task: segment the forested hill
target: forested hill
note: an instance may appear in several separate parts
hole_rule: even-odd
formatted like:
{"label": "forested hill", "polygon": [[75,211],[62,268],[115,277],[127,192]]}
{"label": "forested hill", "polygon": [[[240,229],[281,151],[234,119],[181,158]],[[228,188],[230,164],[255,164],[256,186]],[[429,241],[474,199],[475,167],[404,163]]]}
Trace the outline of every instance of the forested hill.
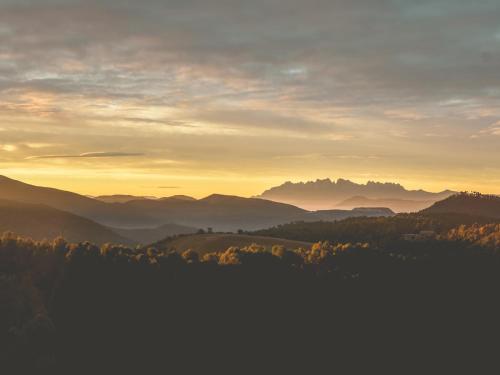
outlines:
{"label": "forested hill", "polygon": [[493,195],[486,195],[478,193],[473,193],[461,192],[463,193],[456,194],[434,204],[430,207],[422,211],[422,213],[462,213],[486,217],[496,218],[500,218],[500,197]]}
{"label": "forested hill", "polygon": [[498,227],[488,227],[487,248],[464,240],[464,236],[472,238],[484,230],[475,227],[451,233],[449,241],[407,243],[407,247],[393,251],[358,243],[315,243],[308,249],[293,250],[274,245],[270,251],[261,246],[235,247],[201,256],[191,249],[181,254],[152,248],[136,249],[111,245],[98,247],[89,243],[69,244],[61,239],[51,242],[37,242],[8,235],[0,236],[0,367],[7,374],[84,374],[122,373],[155,374],[159,373],[190,374],[233,373],[250,367],[252,373],[295,373],[299,362],[302,373],[322,373],[325,368],[340,369],[347,374],[358,364],[353,373],[370,373],[375,363],[363,359],[376,357],[384,368],[398,360],[404,363],[397,369],[415,369],[414,353],[422,353],[422,367],[433,368],[436,352],[449,363],[462,349],[468,357],[472,351],[460,339],[468,333],[492,333],[489,340],[472,339],[471,346],[482,353],[487,349],[496,350],[490,344],[499,327],[500,305],[496,302],[500,280],[500,252],[488,245],[500,238]]}
{"label": "forested hill", "polygon": [[465,214],[451,213],[416,213],[414,214],[400,214],[390,217],[368,217],[348,218],[340,221],[332,222],[321,221],[313,222],[296,222],[277,226],[264,230],[256,231],[252,234],[259,236],[266,236],[301,241],[307,241],[311,242],[328,240],[334,242],[369,242],[379,244],[383,244],[398,240],[405,234],[429,230],[441,234],[461,225],[486,224],[498,221],[492,218]]}

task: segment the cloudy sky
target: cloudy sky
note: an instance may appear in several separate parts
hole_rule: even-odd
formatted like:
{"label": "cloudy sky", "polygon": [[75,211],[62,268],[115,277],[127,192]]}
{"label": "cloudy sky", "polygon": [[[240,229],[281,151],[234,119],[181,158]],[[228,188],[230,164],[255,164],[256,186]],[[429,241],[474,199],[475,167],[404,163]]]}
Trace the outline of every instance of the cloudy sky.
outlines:
{"label": "cloudy sky", "polygon": [[369,180],[402,182],[407,187],[437,191],[446,188],[500,193],[500,5],[497,0],[391,0],[182,0],[100,1],[0,0],[0,173],[32,183],[54,186],[87,194],[126,193],[164,196],[183,193],[200,197],[214,192],[252,195],[280,182],[342,177],[361,182]]}

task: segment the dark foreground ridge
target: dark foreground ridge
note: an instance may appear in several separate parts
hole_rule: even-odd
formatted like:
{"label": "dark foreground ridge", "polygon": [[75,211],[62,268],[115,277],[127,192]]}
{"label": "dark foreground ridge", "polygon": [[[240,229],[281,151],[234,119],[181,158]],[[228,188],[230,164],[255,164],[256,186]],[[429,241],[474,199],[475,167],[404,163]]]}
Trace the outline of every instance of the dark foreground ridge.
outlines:
{"label": "dark foreground ridge", "polygon": [[[362,244],[315,243],[310,249],[290,250],[278,245],[269,252],[257,246],[205,254],[202,258],[191,250],[180,254],[151,248],[142,250],[110,245],[98,247],[89,243],[69,244],[61,239],[51,242],[35,242],[6,234],[0,241],[0,346],[0,362],[7,373],[140,373],[281,373],[291,371],[302,374],[341,371],[357,372],[392,370],[402,373],[413,371],[446,371],[479,354],[486,358],[473,366],[477,371],[496,349],[488,342],[495,337],[500,310],[497,301],[500,272],[498,245],[483,246],[470,240],[470,232],[463,228],[444,239],[402,243],[398,250]],[[489,236],[500,233],[500,226],[489,225]],[[474,226],[469,230],[479,236],[483,231]]]}

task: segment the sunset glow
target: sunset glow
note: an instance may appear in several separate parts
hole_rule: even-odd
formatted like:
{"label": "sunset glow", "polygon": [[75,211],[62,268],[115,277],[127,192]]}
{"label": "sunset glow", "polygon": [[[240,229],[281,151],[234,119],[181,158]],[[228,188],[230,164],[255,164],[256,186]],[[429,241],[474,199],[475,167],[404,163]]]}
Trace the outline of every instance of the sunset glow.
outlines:
{"label": "sunset glow", "polygon": [[250,196],[285,181],[346,178],[361,183],[369,180],[400,182],[408,188],[471,190],[497,194],[500,181],[500,79],[499,8],[495,1],[484,1],[480,4],[450,1],[427,2],[317,1],[314,6],[304,1],[271,2],[254,0],[234,8],[223,1],[196,2],[196,7],[185,6],[185,1],[149,2],[147,7],[131,1],[49,1],[41,2],[0,1],[0,173],[29,183],[61,188],[89,195],[119,193],[163,196],[181,193],[201,197],[214,192]]}

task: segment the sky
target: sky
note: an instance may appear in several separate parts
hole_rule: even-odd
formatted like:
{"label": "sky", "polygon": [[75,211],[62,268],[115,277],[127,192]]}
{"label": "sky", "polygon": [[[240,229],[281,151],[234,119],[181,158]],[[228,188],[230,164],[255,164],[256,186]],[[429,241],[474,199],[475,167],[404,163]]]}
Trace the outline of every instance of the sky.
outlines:
{"label": "sky", "polygon": [[200,197],[215,193],[251,196],[285,181],[304,181],[322,178],[400,182],[408,188],[471,190],[500,194],[500,5],[497,0],[439,0],[429,1],[391,0],[182,0],[100,1],[0,0],[0,174],[35,184],[56,187],[91,195],[120,193],[161,196],[187,194]]}

